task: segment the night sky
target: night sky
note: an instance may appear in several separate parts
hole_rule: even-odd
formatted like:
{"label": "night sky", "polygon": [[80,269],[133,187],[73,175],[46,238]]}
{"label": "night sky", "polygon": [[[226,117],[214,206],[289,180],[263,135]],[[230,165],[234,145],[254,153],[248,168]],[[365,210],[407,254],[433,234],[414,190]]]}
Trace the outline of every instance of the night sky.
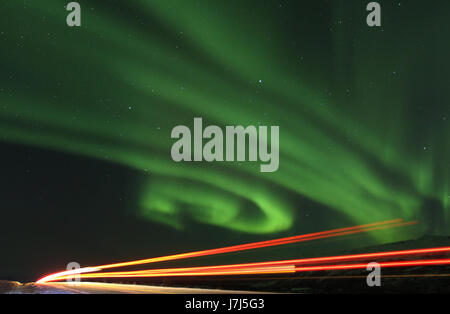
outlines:
{"label": "night sky", "polygon": [[[20,0],[0,2],[0,149],[1,155],[0,202],[0,279],[33,280],[44,274],[63,269],[68,262],[76,261],[85,266],[249,242],[397,218],[420,220],[418,226],[385,231],[340,242],[340,248],[411,239],[425,234],[450,235],[450,94],[450,1],[379,1],[382,7],[382,27],[369,28],[366,23],[368,1],[356,0],[273,1],[269,0],[140,0],[142,1],[82,0],[82,27],[67,27],[65,0]],[[259,173],[259,162],[175,163],[170,156],[172,128],[180,124],[192,126],[194,117],[203,117],[204,125],[280,125],[280,169],[274,173]],[[318,243],[303,250],[297,247],[296,254],[326,249],[337,244]],[[270,254],[284,257],[287,251],[275,251]]]}

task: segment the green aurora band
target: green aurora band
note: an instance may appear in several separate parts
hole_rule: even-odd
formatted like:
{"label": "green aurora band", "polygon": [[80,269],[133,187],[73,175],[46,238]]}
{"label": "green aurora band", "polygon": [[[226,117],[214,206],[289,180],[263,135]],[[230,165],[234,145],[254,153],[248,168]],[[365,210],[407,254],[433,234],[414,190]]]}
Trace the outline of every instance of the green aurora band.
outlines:
{"label": "green aurora band", "polygon": [[[289,230],[304,210],[295,199],[300,198],[311,200],[357,224],[396,218],[419,219],[426,224],[431,210],[433,222],[427,226],[433,233],[448,234],[450,223],[449,159],[450,155],[448,88],[442,78],[449,67],[449,47],[445,16],[450,12],[448,1],[437,1],[427,10],[422,10],[422,1],[411,1],[399,7],[386,3],[383,8],[383,29],[370,29],[365,24],[365,1],[307,1],[175,1],[171,0],[133,1],[82,1],[82,28],[65,27],[66,12],[60,0],[40,1],[3,1],[0,7],[4,16],[1,22],[0,141],[36,146],[120,164],[150,175],[140,183],[140,215],[182,230],[185,215],[194,221],[247,233],[262,234],[277,233]],[[277,173],[259,173],[259,163],[175,163],[170,159],[171,129],[179,124],[192,125],[195,116],[203,117],[206,124],[227,125],[280,125],[280,167]],[[403,231],[377,234],[382,241],[397,239]],[[257,209],[257,215],[245,215],[248,206]]]}

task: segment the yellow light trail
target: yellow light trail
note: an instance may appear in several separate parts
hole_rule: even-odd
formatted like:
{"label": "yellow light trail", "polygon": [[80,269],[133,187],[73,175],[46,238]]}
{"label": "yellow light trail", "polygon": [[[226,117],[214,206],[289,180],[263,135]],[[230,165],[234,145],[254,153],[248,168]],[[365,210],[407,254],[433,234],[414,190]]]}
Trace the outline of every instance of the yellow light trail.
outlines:
{"label": "yellow light trail", "polygon": [[241,251],[281,245],[326,238],[376,230],[379,228],[383,228],[394,227],[407,224],[416,224],[416,222],[401,223],[402,219],[396,219],[387,221],[374,223],[363,225],[336,229],[314,233],[284,238],[246,244],[227,247],[208,250],[185,253],[134,261],[98,266],[94,268],[105,269],[132,266],[159,262],[205,256],[221,254]]}
{"label": "yellow light trail", "polygon": [[[158,273],[151,270],[146,271],[124,272],[94,273],[80,274],[80,278],[88,279],[97,278],[141,278],[164,277],[208,276],[223,276],[246,275],[281,274],[286,273],[307,272],[348,270],[363,269],[367,269],[367,263],[360,263],[356,264],[328,265],[295,267],[295,265],[278,266],[258,267],[243,269],[217,270],[201,271],[201,269],[194,268],[188,271],[168,271],[162,270]],[[428,260],[398,261],[384,262],[379,263],[380,267],[385,268],[392,268],[424,266],[435,266],[450,265],[450,259],[430,259]],[[62,276],[57,279],[62,280],[70,278],[72,276]]]}
{"label": "yellow light trail", "polygon": [[[83,268],[76,270],[61,272],[44,277],[36,282],[41,283],[66,279],[74,275],[83,275],[112,268],[129,266],[146,264],[165,261],[195,257],[226,253],[253,249],[279,245],[299,242],[353,234],[389,228],[412,225],[418,223],[415,221],[403,223],[401,219],[396,219],[387,221],[374,223],[363,225],[336,229],[291,237],[284,238],[265,241],[222,248],[166,256],[141,260],[100,266]],[[237,266],[229,265],[206,267],[202,267],[203,270],[210,271],[214,268],[216,269],[221,268],[251,267],[251,265],[265,266],[261,264],[255,263],[244,266],[237,264]],[[155,273],[161,272],[161,270],[149,270],[147,273],[151,271]],[[264,264],[268,266],[274,266],[267,263]]]}

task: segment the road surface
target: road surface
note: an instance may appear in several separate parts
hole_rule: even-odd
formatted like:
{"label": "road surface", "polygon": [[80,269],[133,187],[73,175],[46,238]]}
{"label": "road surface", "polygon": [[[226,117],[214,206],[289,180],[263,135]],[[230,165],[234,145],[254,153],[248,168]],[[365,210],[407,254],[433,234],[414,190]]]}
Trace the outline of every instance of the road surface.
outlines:
{"label": "road surface", "polygon": [[134,285],[120,284],[87,282],[76,283],[59,282],[55,283],[36,284],[32,283],[23,285],[17,284],[12,287],[10,291],[5,291],[6,293],[13,294],[250,294],[256,292],[244,291],[220,290],[208,289],[186,288],[180,288],[156,286]]}

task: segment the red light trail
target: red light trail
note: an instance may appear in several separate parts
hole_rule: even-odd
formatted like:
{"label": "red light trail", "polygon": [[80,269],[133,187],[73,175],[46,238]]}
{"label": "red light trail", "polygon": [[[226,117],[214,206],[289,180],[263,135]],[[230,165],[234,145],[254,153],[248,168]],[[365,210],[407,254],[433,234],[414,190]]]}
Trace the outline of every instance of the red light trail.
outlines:
{"label": "red light trail", "polygon": [[[387,262],[379,262],[380,267],[384,268],[397,267],[406,267],[425,266],[448,265],[450,264],[450,259],[437,259],[435,260],[419,260],[409,261]],[[360,269],[367,269],[367,263],[363,263],[361,264],[357,264],[335,265],[329,265],[313,266],[299,267],[295,269],[295,272],[323,271],[337,270]]]}
{"label": "red light trail", "polygon": [[[182,271],[168,270],[167,272],[163,269],[156,273],[154,270],[130,272],[93,273],[84,274],[80,274],[80,278],[140,278],[163,277],[175,277],[198,276],[223,276],[275,274],[302,272],[333,271],[339,270],[362,269],[367,269],[367,263],[360,263],[358,264],[330,265],[296,267],[292,265],[288,266],[271,266],[258,268],[254,268],[230,270],[212,270],[206,271],[196,270]],[[405,267],[428,266],[450,265],[450,259],[436,259],[432,260],[419,260],[409,261],[387,262],[382,262],[378,263],[381,268],[398,268]],[[62,280],[72,278],[71,276],[61,276],[54,280]]]}
{"label": "red light trail", "polygon": [[[142,277],[189,276],[207,276],[271,274],[292,273],[302,271],[308,271],[302,269],[332,270],[341,267],[351,267],[351,265],[360,265],[355,267],[366,267],[366,264],[332,265],[297,267],[298,265],[313,264],[328,262],[337,262],[396,256],[403,256],[419,254],[433,254],[449,252],[450,247],[372,253],[336,256],[265,262],[212,266],[163,269],[155,269],[136,271],[96,273],[100,271],[112,268],[146,264],[165,261],[227,253],[301,242],[353,234],[416,224],[416,221],[402,223],[400,218],[388,221],[331,230],[296,236],[228,247],[173,255],[128,262],[85,268],[53,274],[40,279],[37,283],[42,283],[66,279],[77,275],[81,278],[109,278]],[[389,264],[383,267],[395,267]]]}
{"label": "red light trail", "polygon": [[[162,269],[156,269],[136,271],[82,274],[80,278],[112,278],[135,277],[155,277],[178,276],[186,276],[227,275],[277,273],[333,270],[360,269],[367,267],[367,263],[336,265],[303,266],[297,267],[300,264],[312,264],[320,262],[335,262],[366,259],[371,258],[389,257],[393,256],[397,257],[410,255],[448,253],[450,252],[450,247],[444,247],[440,248],[432,248],[412,250],[396,251],[373,253],[349,255],[315,258],[269,262],[239,264],[215,266]],[[443,265],[450,264],[450,259],[435,259],[433,260],[425,260],[390,262],[379,262],[380,267],[399,267],[414,266],[437,265]],[[71,276],[61,276],[54,280],[61,280],[69,278]]]}
{"label": "red light trail", "polygon": [[178,254],[161,257],[140,260],[99,266],[94,267],[100,269],[105,269],[139,265],[166,261],[213,255],[236,252],[267,247],[296,243],[327,238],[347,235],[371,231],[388,228],[411,225],[417,223],[416,221],[403,223],[401,219],[389,220],[391,221],[380,222],[357,226],[336,229],[314,233],[265,241],[227,247],[194,252]]}

